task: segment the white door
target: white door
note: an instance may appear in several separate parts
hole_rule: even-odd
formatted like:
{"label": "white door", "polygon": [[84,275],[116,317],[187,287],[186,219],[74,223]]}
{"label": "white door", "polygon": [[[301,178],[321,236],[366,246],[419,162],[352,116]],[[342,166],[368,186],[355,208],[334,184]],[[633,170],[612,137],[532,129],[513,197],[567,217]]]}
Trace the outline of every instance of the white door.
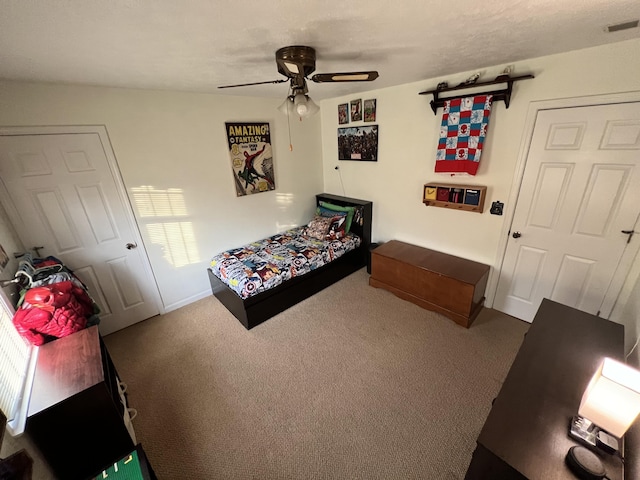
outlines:
{"label": "white door", "polygon": [[134,226],[131,222],[126,201],[120,194],[105,152],[101,137],[96,133],[75,134],[21,135],[0,135],[0,176],[6,190],[4,203],[25,248],[44,247],[39,253],[41,257],[52,255],[60,259],[87,285],[89,292],[101,309],[100,332],[107,334],[158,314],[157,287],[148,269],[146,254]]}
{"label": "white door", "polygon": [[[618,294],[608,290],[626,248],[638,248],[638,240],[621,231],[633,231],[640,212],[640,102],[619,104],[546,110],[538,113],[493,307],[528,322],[532,320],[543,298],[547,298],[598,315],[606,296]],[[611,312],[600,312],[606,317]]]}

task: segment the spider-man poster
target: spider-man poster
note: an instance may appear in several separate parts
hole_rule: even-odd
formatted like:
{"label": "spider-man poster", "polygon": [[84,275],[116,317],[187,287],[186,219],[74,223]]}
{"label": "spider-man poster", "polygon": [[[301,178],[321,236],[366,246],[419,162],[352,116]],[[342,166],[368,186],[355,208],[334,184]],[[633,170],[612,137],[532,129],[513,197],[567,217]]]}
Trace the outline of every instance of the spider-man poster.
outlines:
{"label": "spider-man poster", "polygon": [[272,151],[270,137],[270,128],[269,123],[227,123],[226,128],[229,148],[237,196],[243,196],[251,194],[274,190],[275,184]]}

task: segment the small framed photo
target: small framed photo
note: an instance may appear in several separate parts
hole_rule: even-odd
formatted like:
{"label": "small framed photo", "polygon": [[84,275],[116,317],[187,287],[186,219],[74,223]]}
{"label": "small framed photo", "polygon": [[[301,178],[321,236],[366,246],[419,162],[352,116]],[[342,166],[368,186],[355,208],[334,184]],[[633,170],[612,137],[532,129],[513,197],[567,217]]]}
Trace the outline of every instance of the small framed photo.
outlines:
{"label": "small framed photo", "polygon": [[376,122],[376,99],[368,99],[364,101],[363,107],[364,113],[364,122]]}
{"label": "small framed photo", "polygon": [[344,103],[346,104],[342,104],[338,105],[338,120],[339,124],[348,124],[349,122],[349,103]]}
{"label": "small framed photo", "polygon": [[361,121],[362,119],[362,102],[361,98],[356,100],[352,100],[350,103],[351,109],[351,122]]}

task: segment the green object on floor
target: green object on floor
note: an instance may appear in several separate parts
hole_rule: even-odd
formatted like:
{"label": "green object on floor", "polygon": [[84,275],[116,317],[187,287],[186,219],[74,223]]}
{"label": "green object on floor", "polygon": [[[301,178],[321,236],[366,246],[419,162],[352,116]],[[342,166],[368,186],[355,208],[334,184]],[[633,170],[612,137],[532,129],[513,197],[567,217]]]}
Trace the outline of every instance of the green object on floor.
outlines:
{"label": "green object on floor", "polygon": [[122,480],[145,480],[142,472],[138,455],[135,449],[131,453],[122,458],[95,477],[95,480],[113,479]]}

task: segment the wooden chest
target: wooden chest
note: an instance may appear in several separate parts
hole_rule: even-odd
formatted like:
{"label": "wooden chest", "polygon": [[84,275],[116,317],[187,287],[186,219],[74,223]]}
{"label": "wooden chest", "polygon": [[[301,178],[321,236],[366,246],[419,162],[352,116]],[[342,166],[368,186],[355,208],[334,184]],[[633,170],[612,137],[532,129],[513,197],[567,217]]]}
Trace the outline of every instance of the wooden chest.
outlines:
{"label": "wooden chest", "polygon": [[403,299],[444,315],[461,325],[468,328],[481,310],[484,302],[484,294],[488,278],[489,266],[476,262],[399,241],[393,240],[382,245],[371,252],[371,276],[369,282],[371,286],[388,290]]}

